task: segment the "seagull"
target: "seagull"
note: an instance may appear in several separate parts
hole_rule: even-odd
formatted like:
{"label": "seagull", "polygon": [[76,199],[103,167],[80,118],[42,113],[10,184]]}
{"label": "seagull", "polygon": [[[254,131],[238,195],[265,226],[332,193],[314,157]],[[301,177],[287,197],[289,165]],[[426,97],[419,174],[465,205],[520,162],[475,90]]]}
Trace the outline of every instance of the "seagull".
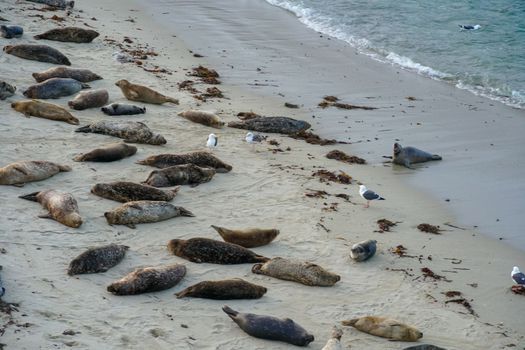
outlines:
{"label": "seagull", "polygon": [[366,203],[365,208],[368,208],[371,200],[385,200],[385,199],[377,194],[373,191],[367,189],[366,186],[360,184],[359,191],[360,196],[366,200],[367,200],[367,205]]}
{"label": "seagull", "polygon": [[517,266],[514,266],[512,272],[511,271],[511,276],[514,282],[519,285],[525,285],[525,274],[521,272]]}
{"label": "seagull", "polygon": [[245,139],[247,143],[252,144],[261,142],[265,140],[266,140],[267,137],[260,134],[253,134],[252,132],[248,132],[246,135]]}
{"label": "seagull", "polygon": [[210,150],[212,150],[217,147],[218,141],[218,139],[216,135],[212,133],[213,134],[209,134],[206,145]]}
{"label": "seagull", "polygon": [[481,28],[481,26],[477,24],[475,25],[459,25],[460,28],[467,30],[476,30]]}
{"label": "seagull", "polygon": [[[2,297],[5,293],[5,287],[4,289],[3,284],[1,278],[0,279],[0,297]],[[2,269],[1,265],[0,267],[0,271]]]}

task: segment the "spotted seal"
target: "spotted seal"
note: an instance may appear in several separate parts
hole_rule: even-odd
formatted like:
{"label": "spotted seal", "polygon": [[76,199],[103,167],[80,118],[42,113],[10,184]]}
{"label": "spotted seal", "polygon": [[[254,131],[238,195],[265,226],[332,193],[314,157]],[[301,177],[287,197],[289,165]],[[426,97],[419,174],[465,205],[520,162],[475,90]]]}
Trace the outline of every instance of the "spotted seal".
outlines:
{"label": "spotted seal", "polygon": [[250,283],[239,278],[234,279],[215,281],[203,281],[189,287],[175,294],[179,298],[190,297],[199,298],[203,298],[219,300],[244,299],[257,299],[262,297],[268,290],[264,287]]}
{"label": "spotted seal", "polygon": [[376,252],[376,248],[377,240],[367,240],[354,244],[351,248],[350,255],[352,259],[359,262],[367,260],[373,256]]}
{"label": "spotted seal", "polygon": [[80,82],[85,83],[103,79],[101,76],[87,69],[76,69],[65,67],[52,67],[42,72],[36,73],[32,73],[33,78],[38,82],[42,82],[49,79],[54,78],[69,78],[74,79]]}
{"label": "spotted seal", "polygon": [[82,223],[82,219],[79,213],[77,201],[75,199],[71,194],[65,192],[54,190],[45,190],[21,196],[19,198],[37,202],[50,212],[38,217],[52,219],[64,225],[74,228],[78,228]]}
{"label": "spotted seal", "polygon": [[137,151],[136,147],[125,143],[119,142],[121,143],[113,143],[93,150],[87,153],[82,154],[75,157],[74,160],[78,162],[90,161],[95,162],[110,162],[122,159],[134,155]]}
{"label": "spotted seal", "polygon": [[181,216],[192,217],[195,215],[183,207],[173,205],[164,201],[150,201],[144,200],[142,201],[134,201],[125,203],[118,207],[110,211],[103,213],[109,225],[125,225],[131,228],[135,228],[135,225],[141,223],[150,223],[162,221]]}
{"label": "spotted seal", "polygon": [[154,187],[130,182],[115,182],[111,183],[100,183],[93,186],[90,192],[101,197],[125,203],[128,202],[145,200],[154,201],[170,201],[175,197],[179,190],[180,186],[174,188],[170,190],[161,190]]}
{"label": "spotted seal", "polygon": [[130,83],[129,81],[123,79],[116,82],[115,85],[119,87],[125,96],[128,100],[148,103],[153,104],[162,104],[168,102],[179,104],[179,102],[177,99],[163,95],[155,91],[148,87],[142,85]]}
{"label": "spotted seal", "polygon": [[0,25],[0,37],[7,38],[5,39],[17,38],[21,37],[23,34],[23,28],[19,26],[14,26]]}
{"label": "spotted seal", "polygon": [[383,317],[371,316],[366,316],[364,317],[356,318],[349,320],[342,321],[343,326],[351,326],[363,332],[392,340],[414,342],[423,337],[423,333],[418,330],[414,327],[404,324],[401,322],[396,320]]}
{"label": "spotted seal", "polygon": [[68,102],[69,107],[76,110],[84,110],[84,109],[101,107],[107,104],[109,97],[107,90],[103,89],[95,89],[97,90],[85,91],[81,92],[72,100]]}
{"label": "spotted seal", "polygon": [[214,168],[217,173],[225,173],[232,170],[232,166],[224,162],[209,152],[200,151],[191,152],[182,154],[162,154],[151,156],[145,159],[137,161],[137,164],[153,166],[159,168],[165,168],[177,165],[189,164],[193,164],[200,167],[209,168]]}
{"label": "spotted seal", "polygon": [[5,100],[6,98],[14,95],[17,88],[8,83],[4,81],[0,81],[0,100]]}
{"label": "spotted seal", "polygon": [[242,121],[233,121],[228,123],[229,127],[261,132],[269,133],[294,134],[308,129],[312,126],[307,122],[286,117],[258,117]]}
{"label": "spotted seal", "polygon": [[191,164],[185,164],[183,165],[178,165],[158,170],[155,170],[150,173],[147,179],[142,183],[156,187],[166,187],[178,185],[184,185],[189,184],[193,187],[211,180],[215,174],[215,169],[211,168],[204,168]]}
{"label": "spotted seal", "polygon": [[60,172],[68,172],[72,169],[68,166],[46,161],[21,161],[19,162],[12,163],[0,169],[0,185],[10,185],[23,186],[25,183],[44,180],[57,174]]}
{"label": "spotted seal", "polygon": [[108,135],[121,138],[130,143],[140,143],[156,145],[161,145],[166,143],[166,139],[160,134],[155,134],[148,128],[146,124],[140,122],[126,121],[98,121],[75,130],[75,132],[94,133]]}
{"label": "spotted seal", "polygon": [[23,93],[23,95],[29,98],[40,99],[57,99],[61,97],[72,95],[80,91],[80,90],[90,88],[88,84],[79,82],[79,81],[69,78],[52,78],[43,82],[32,85],[26,89]]}
{"label": "spotted seal", "polygon": [[32,116],[50,120],[61,121],[74,125],[79,125],[79,120],[66,110],[58,105],[36,100],[24,100],[22,101],[17,101],[12,103],[11,106],[16,111],[24,114],[24,116],[28,117]]}
{"label": "spotted seal", "polygon": [[224,241],[231,243],[237,244],[246,248],[252,248],[267,245],[276,238],[280,231],[276,229],[260,229],[256,228],[240,230],[235,230],[229,229],[222,227],[211,225],[212,229],[213,228],[220,234]]}
{"label": "spotted seal", "polygon": [[150,292],[155,292],[171,288],[178,284],[186,274],[186,269],[185,265],[175,264],[158,267],[149,267],[137,269],[121,279],[114,282],[107,287],[108,292],[110,292],[116,295],[132,295]]}
{"label": "spotted seal", "polygon": [[67,273],[71,276],[74,275],[104,272],[115,266],[122,261],[129,247],[124,245],[110,244],[111,245],[102,246],[88,249],[79,255],[70,262]]}
{"label": "spotted seal", "polygon": [[47,31],[41,34],[34,36],[34,39],[40,40],[41,39],[64,42],[83,43],[90,43],[94,39],[99,36],[99,33],[94,30],[75,27],[65,27],[61,28],[55,28]]}
{"label": "spotted seal", "polygon": [[393,163],[401,165],[410,168],[412,164],[425,162],[429,161],[442,160],[442,157],[438,155],[434,155],[410,146],[406,147],[402,147],[399,143],[395,143],[393,147]]}
{"label": "spotted seal", "polygon": [[211,112],[206,111],[192,110],[186,110],[188,111],[179,112],[178,115],[184,118],[193,122],[212,127],[221,129],[225,123],[215,114]]}
{"label": "spotted seal", "polygon": [[22,44],[17,45],[8,45],[3,48],[3,51],[7,53],[21,58],[55,64],[61,64],[65,65],[70,66],[71,64],[68,58],[58,50],[46,45]]}

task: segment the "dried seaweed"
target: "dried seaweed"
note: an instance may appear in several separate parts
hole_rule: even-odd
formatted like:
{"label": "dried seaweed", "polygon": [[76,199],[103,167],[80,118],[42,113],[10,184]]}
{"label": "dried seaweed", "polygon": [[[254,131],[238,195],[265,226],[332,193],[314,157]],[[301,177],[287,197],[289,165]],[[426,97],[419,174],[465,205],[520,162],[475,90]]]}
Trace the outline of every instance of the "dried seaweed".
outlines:
{"label": "dried seaweed", "polygon": [[207,88],[205,93],[201,95],[207,98],[224,98],[224,96],[221,90],[216,87],[211,87],[213,88]]}
{"label": "dried seaweed", "polygon": [[366,164],[366,161],[360,157],[347,155],[347,154],[341,151],[337,150],[332,150],[325,156],[329,159],[333,159],[341,161],[350,164]]}
{"label": "dried seaweed", "polygon": [[407,248],[401,245],[399,245],[394,248],[390,248],[390,252],[393,254],[397,255],[400,257],[405,257],[406,255]]}
{"label": "dried seaweed", "polygon": [[387,219],[381,219],[376,221],[379,227],[379,232],[381,233],[390,231],[390,227],[396,226],[398,224],[395,222],[393,222]]}
{"label": "dried seaweed", "polygon": [[330,96],[331,95],[327,96],[324,96],[323,99],[328,102],[336,102],[340,99],[335,96]]}
{"label": "dried seaweed", "polygon": [[446,297],[450,298],[455,297],[461,296],[463,294],[459,291],[448,291],[444,293]]}
{"label": "dried seaweed", "polygon": [[325,96],[323,100],[323,101],[318,104],[318,107],[325,108],[332,106],[340,109],[344,109],[349,110],[353,109],[374,110],[378,108],[376,107],[364,106],[360,105],[356,105],[344,103],[336,102],[340,99],[334,96]]}
{"label": "dried seaweed", "polygon": [[417,227],[420,231],[425,232],[436,234],[440,234],[441,229],[440,228],[439,226],[436,226],[425,223],[421,223],[423,224],[419,224]]}
{"label": "dried seaweed", "polygon": [[343,184],[350,184],[352,180],[352,177],[340,170],[340,174],[336,174],[327,170],[318,170],[312,174],[312,176],[316,176],[320,178],[320,182],[329,182],[327,181],[335,182]]}
{"label": "dried seaweed", "polygon": [[511,287],[511,291],[516,294],[520,295],[525,295],[525,286],[521,285],[514,285]]}
{"label": "dried seaweed", "polygon": [[330,145],[339,143],[342,144],[348,144],[347,142],[339,141],[338,141],[334,139],[323,139],[317,135],[311,132],[307,131],[301,131],[290,135],[289,136],[295,139],[298,139],[305,140],[307,143],[312,144],[325,146],[323,145]]}
{"label": "dried seaweed", "polygon": [[305,196],[312,198],[327,198],[324,196],[328,196],[330,194],[325,191],[321,190],[312,190],[314,191],[305,193]]}
{"label": "dried seaweed", "polygon": [[452,282],[449,280],[444,276],[443,276],[436,274],[430,269],[426,267],[422,268],[421,267],[421,271],[423,272],[423,275],[424,279],[429,278],[431,278],[437,281],[438,280],[442,280],[448,282]]}
{"label": "dried seaweed", "polygon": [[471,314],[474,316],[478,317],[478,316],[473,309],[471,304],[464,298],[457,298],[459,299],[454,299],[445,301],[445,304],[452,303],[456,303],[464,306],[469,312]]}

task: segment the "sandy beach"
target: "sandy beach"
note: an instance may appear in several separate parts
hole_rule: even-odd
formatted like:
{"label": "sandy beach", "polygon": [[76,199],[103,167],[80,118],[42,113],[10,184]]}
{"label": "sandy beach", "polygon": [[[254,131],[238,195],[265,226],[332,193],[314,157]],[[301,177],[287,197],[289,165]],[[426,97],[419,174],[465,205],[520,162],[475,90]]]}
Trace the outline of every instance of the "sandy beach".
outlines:
{"label": "sandy beach", "polygon": [[[102,35],[89,44],[42,41],[68,55],[74,68],[88,68],[105,78],[88,84],[109,90],[110,102],[127,102],[115,82],[125,78],[179,99],[180,105],[147,105],[146,115],[110,117],[95,109],[71,112],[84,124],[115,118],[143,122],[168,140],[163,146],[137,144],[137,155],[111,163],[73,163],[73,156],[119,139],[104,135],[75,133],[74,125],[38,118],[26,118],[9,107],[12,101],[25,99],[21,92],[34,83],[31,74],[53,66],[0,53],[0,78],[17,87],[16,95],[0,102],[0,167],[21,160],[45,160],[70,165],[74,170],[22,187],[0,187],[0,218],[1,276],[6,292],[2,301],[19,304],[11,315],[1,313],[0,342],[8,349],[169,349],[288,349],[292,345],[249,337],[220,308],[226,304],[239,311],[293,319],[316,337],[310,348],[322,349],[333,327],[346,319],[369,315],[385,315],[415,326],[425,334],[419,342],[451,349],[525,349],[524,297],[510,292],[512,265],[525,268],[524,243],[519,231],[519,212],[523,207],[523,144],[523,112],[361,56],[343,43],[323,37],[288,18],[292,15],[262,2],[163,2],[77,1],[70,16],[63,11],[39,11],[44,5],[11,0],[2,2],[0,16],[25,27],[22,39],[0,39],[1,46],[37,42],[32,36],[57,26],[78,26],[97,30]],[[197,187],[183,186],[173,203],[191,210],[195,215],[136,227],[109,226],[102,214],[120,204],[89,193],[95,183],[117,181],[143,182],[153,168],[134,163],[151,155],[205,150],[206,137],[213,131],[219,136],[219,146],[213,154],[233,166],[233,170]],[[273,243],[253,250],[262,255],[311,261],[342,277],[334,287],[309,287],[251,273],[251,264],[233,265],[195,264],[169,254],[165,245],[170,239],[200,237],[221,239],[209,225],[237,228],[252,227],[278,228],[281,233]],[[216,111],[225,122],[237,120],[236,113],[251,111],[267,116],[287,116],[308,121],[318,135],[352,143],[327,146],[312,145],[283,135],[267,134],[280,145],[259,144],[252,147],[243,141],[247,131],[225,127],[219,131],[178,117],[176,113],[192,108]],[[176,287],[160,292],[121,297],[110,294],[105,287],[136,268],[174,263],[186,264],[187,274]],[[221,301],[174,297],[174,293],[198,282],[236,277],[267,287],[268,293],[259,300]],[[17,197],[43,189],[60,189],[76,196],[84,223],[76,230],[37,216],[45,209]],[[87,248],[112,243],[126,244],[131,248],[122,262],[108,272],[70,277],[65,272],[70,261]],[[224,97],[199,101],[178,86],[198,64],[218,70]],[[444,160],[410,170],[383,163],[395,140],[441,154]],[[411,343],[391,342],[343,326],[342,347],[356,349],[403,349]],[[349,258],[350,245],[366,239],[378,240],[378,253],[369,261],[357,264]],[[346,111],[316,107],[324,95],[337,95],[343,102],[380,107],[371,111]],[[112,57],[119,46],[153,52],[141,64],[116,62]],[[322,182],[311,174],[321,169],[347,172],[354,179],[350,185]],[[349,165],[324,157],[333,148],[367,159],[367,165]],[[357,195],[359,180],[388,199],[364,208],[365,201]],[[447,291],[459,291],[473,309],[449,301]],[[439,225],[443,230],[439,236],[418,231],[419,223]],[[389,232],[379,233],[376,221],[385,218],[398,223]],[[440,281],[422,275],[424,267],[443,277]],[[390,252],[399,244],[407,249],[404,258]],[[328,192],[323,199],[304,195],[317,190]],[[73,96],[50,101],[66,107]],[[193,86],[201,92],[212,85],[198,83]],[[300,104],[297,110],[284,107],[285,102]],[[271,33],[277,23],[289,26]],[[49,19],[54,15],[64,18],[59,21]],[[343,192],[350,198],[335,197]]]}

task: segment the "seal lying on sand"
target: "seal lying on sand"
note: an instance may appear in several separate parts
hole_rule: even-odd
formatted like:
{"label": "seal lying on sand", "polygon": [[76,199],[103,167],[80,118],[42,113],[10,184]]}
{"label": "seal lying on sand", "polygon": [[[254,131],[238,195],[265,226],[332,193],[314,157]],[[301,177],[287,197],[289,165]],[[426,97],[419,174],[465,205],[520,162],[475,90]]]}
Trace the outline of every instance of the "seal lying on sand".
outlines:
{"label": "seal lying on sand", "polygon": [[411,326],[404,324],[399,321],[383,317],[369,316],[342,321],[342,324],[346,326],[351,326],[363,332],[377,336],[399,341],[416,341],[422,337],[423,333]]}
{"label": "seal lying on sand", "polygon": [[103,162],[110,162],[122,159],[133,155],[137,152],[137,148],[134,146],[126,144],[127,143],[115,143],[104,146],[93,150],[89,152],[75,157],[74,160],[80,162],[84,161]]}
{"label": "seal lying on sand", "polygon": [[103,213],[109,225],[125,225],[134,229],[136,224],[157,222],[180,216],[194,217],[194,214],[184,208],[179,206],[175,206],[164,201],[131,201],[133,202],[128,202],[110,211]]}
{"label": "seal lying on sand", "polygon": [[94,30],[75,27],[65,27],[63,28],[57,28],[49,30],[44,33],[34,36],[36,40],[43,39],[63,42],[86,43],[90,43],[94,39],[99,36],[99,33]]}
{"label": "seal lying on sand", "polygon": [[185,164],[183,165],[178,165],[159,170],[155,170],[151,172],[146,180],[143,184],[145,184],[156,187],[168,187],[176,185],[192,185],[193,187],[211,180],[215,174],[215,169],[211,168],[202,168],[192,164]]}
{"label": "seal lying on sand", "polygon": [[265,275],[284,280],[297,282],[309,286],[332,286],[340,280],[340,276],[327,271],[318,265],[308,262],[295,261],[278,257],[270,260],[262,264],[255,264],[252,268],[252,273]]}
{"label": "seal lying on sand", "polygon": [[136,101],[154,104],[162,104],[168,102],[179,104],[178,100],[161,94],[145,86],[140,85],[131,83],[126,80],[119,80],[114,84],[120,88],[124,95],[128,100]]}
{"label": "seal lying on sand", "polygon": [[98,75],[87,69],[76,69],[64,67],[53,67],[39,73],[32,73],[33,78],[38,82],[42,82],[49,79],[54,78],[70,78],[85,83],[97,80],[104,79]]}
{"label": "seal lying on sand", "polygon": [[196,263],[234,264],[262,262],[269,260],[268,258],[257,254],[243,247],[233,244],[205,238],[192,238],[187,240],[177,239],[170,240],[168,243],[168,250],[175,255]]}
{"label": "seal lying on sand", "polygon": [[134,105],[117,103],[113,103],[113,104],[108,105],[101,108],[101,111],[108,115],[116,116],[117,115],[127,115],[144,114],[146,111],[146,107],[141,107]]}
{"label": "seal lying on sand", "polygon": [[212,127],[221,129],[225,123],[215,114],[211,112],[194,110],[189,110],[187,111],[179,112],[178,115],[184,118],[193,122]]}
{"label": "seal lying on sand", "polygon": [[72,9],[74,6],[74,1],[58,0],[27,0],[31,2],[45,4],[49,6],[55,7],[60,9],[64,9],[68,8]]}
{"label": "seal lying on sand", "polygon": [[0,28],[0,37],[7,38],[5,39],[17,38],[21,37],[23,34],[23,28],[19,26],[11,26],[1,25]]}
{"label": "seal lying on sand", "polygon": [[213,299],[218,300],[241,299],[257,299],[262,297],[268,290],[264,287],[253,284],[238,278],[234,279],[217,281],[204,281],[196,284],[176,293],[177,298],[191,297]]}
{"label": "seal lying on sand", "polygon": [[24,114],[28,118],[31,116],[58,121],[63,121],[70,124],[75,125],[79,125],[79,120],[63,108],[57,105],[41,101],[35,100],[25,100],[11,103],[11,107],[17,111]]}
{"label": "seal lying on sand", "polygon": [[82,223],[82,219],[79,213],[77,202],[71,194],[54,190],[46,190],[18,197],[20,198],[32,201],[38,202],[49,211],[49,213],[38,216],[42,218],[49,218],[61,223],[64,225],[74,228],[78,228]]}
{"label": "seal lying on sand", "polygon": [[179,191],[180,187],[169,190],[161,190],[151,186],[143,185],[130,182],[114,182],[105,184],[101,183],[92,187],[91,192],[92,193],[104,198],[114,200],[120,202],[128,202],[145,200],[154,201],[171,201]]}
{"label": "seal lying on sand", "polygon": [[264,339],[281,341],[299,346],[307,346],[310,342],[314,341],[314,336],[310,334],[303,328],[292,320],[288,318],[284,319],[280,319],[275,317],[245,313],[240,313],[225,305],[222,309],[241,329],[251,336]]}
{"label": "seal lying on sand", "polygon": [[351,249],[350,255],[352,259],[359,262],[367,260],[373,256],[376,252],[376,248],[377,240],[366,240],[353,245]]}
{"label": "seal lying on sand", "polygon": [[8,97],[13,96],[16,90],[16,87],[13,86],[6,82],[2,81],[0,81],[0,100],[4,100]]}
{"label": "seal lying on sand", "polygon": [[9,45],[4,47],[3,51],[9,54],[25,59],[46,62],[54,64],[61,64],[65,65],[70,66],[71,64],[68,58],[59,51],[49,46],[45,45],[22,44],[18,45]]}
{"label": "seal lying on sand", "polygon": [[83,274],[104,272],[115,266],[122,261],[129,247],[124,245],[109,244],[111,245],[108,245],[89,249],[78,256],[71,261],[67,272],[70,276],[78,274]]}
{"label": "seal lying on sand", "polygon": [[442,157],[438,155],[433,155],[424,151],[418,149],[414,147],[402,147],[399,143],[395,143],[393,149],[393,163],[405,166],[410,169],[412,164],[436,160],[442,160]]}
{"label": "seal lying on sand", "polygon": [[147,165],[159,168],[165,168],[177,165],[188,164],[193,164],[200,167],[214,168],[217,173],[225,173],[232,170],[232,166],[223,162],[212,154],[209,152],[197,151],[184,154],[163,154],[151,156],[145,159],[135,162],[138,164]]}
{"label": "seal lying on sand", "polygon": [[86,109],[91,108],[101,107],[107,104],[109,97],[107,90],[101,89],[94,90],[81,92],[77,95],[76,95],[74,99],[68,102],[69,107],[78,110],[82,110]]}
{"label": "seal lying on sand", "polygon": [[340,340],[343,334],[342,330],[336,327],[334,327],[331,334],[331,338],[327,341],[326,345],[321,349],[323,350],[343,350]]}
{"label": "seal lying on sand", "polygon": [[213,228],[220,234],[224,241],[242,246],[246,248],[252,248],[267,245],[276,238],[280,231],[276,229],[256,229],[258,228],[239,230],[233,230],[211,225],[212,229]]}
{"label": "seal lying on sand", "polygon": [[116,295],[132,295],[150,292],[160,291],[174,287],[186,274],[186,266],[178,264],[167,265],[168,266],[139,268],[119,280],[114,282],[106,288],[108,291]]}
{"label": "seal lying on sand", "polygon": [[421,344],[423,345],[418,345],[405,348],[402,350],[446,350],[446,349],[436,346],[428,344]]}
{"label": "seal lying on sand", "polygon": [[22,161],[10,164],[0,169],[0,185],[14,185],[21,186],[28,182],[40,181],[48,178],[60,172],[66,172],[71,171],[71,167],[45,161]]}
{"label": "seal lying on sand", "polygon": [[307,122],[286,117],[259,117],[242,121],[233,121],[228,123],[229,127],[261,132],[270,133],[292,134],[309,129],[312,126]]}
{"label": "seal lying on sand", "polygon": [[75,130],[75,132],[94,133],[113,136],[121,138],[130,143],[140,143],[156,145],[161,145],[167,143],[164,137],[158,134],[154,134],[144,123],[128,121],[98,121]]}
{"label": "seal lying on sand", "polygon": [[79,81],[69,78],[52,78],[40,83],[31,86],[23,92],[24,96],[29,98],[44,99],[57,99],[64,96],[68,96],[76,93],[83,89],[91,88],[88,84],[79,82]]}

